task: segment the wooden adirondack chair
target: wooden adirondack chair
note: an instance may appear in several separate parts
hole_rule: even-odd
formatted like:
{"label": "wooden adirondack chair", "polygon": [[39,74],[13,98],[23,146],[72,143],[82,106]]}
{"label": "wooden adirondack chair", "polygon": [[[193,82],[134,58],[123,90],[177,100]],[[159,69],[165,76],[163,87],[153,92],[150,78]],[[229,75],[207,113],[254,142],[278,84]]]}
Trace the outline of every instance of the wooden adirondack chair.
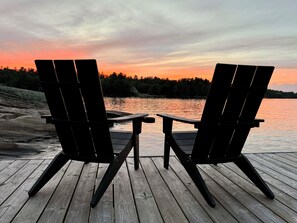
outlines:
{"label": "wooden adirondack chair", "polygon": [[[202,116],[200,121],[173,116],[165,114],[157,114],[163,118],[163,132],[165,133],[164,156],[164,167],[168,170],[169,161],[170,147],[171,147],[205,199],[211,207],[215,207],[215,202],[195,164],[215,164],[229,162],[234,162],[252,181],[267,197],[273,199],[274,195],[249,161],[241,152],[247,137],[251,128],[255,127],[259,127],[260,122],[265,121],[260,119],[255,119],[257,112],[265,93],[274,68],[270,66],[254,66],[221,64],[217,64],[214,73],[209,93],[207,98]],[[199,130],[194,132],[173,132],[172,127],[173,121],[177,121],[195,125],[193,126]]]}
{"label": "wooden adirondack chair", "polygon": [[[53,61],[49,60],[36,60],[35,62],[43,90],[52,116],[47,117],[47,122],[55,125],[56,131],[62,147],[62,151],[56,156],[41,176],[28,193],[30,197],[38,192],[58,171],[68,160],[75,160],[87,162],[106,163],[110,164],[102,180],[91,201],[91,206],[94,208],[108,187],[132,148],[134,148],[134,163],[136,170],[139,166],[139,135],[141,131],[142,122],[146,122],[145,118],[148,114],[134,114],[116,117],[116,113],[112,112],[112,118],[108,118],[105,108],[98,70],[95,60],[57,60]],[[132,121],[133,131],[129,132],[114,132],[110,131],[109,126],[116,122],[125,122]],[[153,122],[151,118],[147,122]]]}

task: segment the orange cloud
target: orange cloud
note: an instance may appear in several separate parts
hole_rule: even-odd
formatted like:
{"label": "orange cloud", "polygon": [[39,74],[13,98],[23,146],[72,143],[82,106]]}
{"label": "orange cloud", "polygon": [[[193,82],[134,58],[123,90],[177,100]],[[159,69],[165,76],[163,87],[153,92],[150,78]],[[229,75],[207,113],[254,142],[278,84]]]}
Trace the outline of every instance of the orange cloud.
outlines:
{"label": "orange cloud", "polygon": [[9,50],[4,51],[0,51],[0,66],[6,67],[7,66],[11,68],[18,68],[22,67],[29,68],[35,68],[34,60],[39,59],[59,59],[80,58],[84,58],[88,57],[89,53],[83,49],[78,49],[74,47],[68,47],[66,42],[57,42],[59,41],[54,42],[41,40],[28,40],[30,41],[25,41],[21,43],[14,44],[8,41],[3,43],[4,47]]}

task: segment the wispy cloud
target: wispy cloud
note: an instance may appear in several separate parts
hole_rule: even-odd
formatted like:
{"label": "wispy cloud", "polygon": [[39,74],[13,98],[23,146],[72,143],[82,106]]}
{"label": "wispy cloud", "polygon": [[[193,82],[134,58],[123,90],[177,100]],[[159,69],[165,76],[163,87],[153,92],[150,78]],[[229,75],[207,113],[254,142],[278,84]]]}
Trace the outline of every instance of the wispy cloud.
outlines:
{"label": "wispy cloud", "polygon": [[34,66],[33,60],[37,58],[77,58],[81,57],[96,58],[103,71],[121,71],[129,74],[174,75],[192,75],[209,70],[209,76],[216,62],[264,64],[274,65],[278,68],[273,81],[278,88],[282,75],[288,75],[284,70],[289,68],[297,73],[297,3],[289,0],[279,0],[266,1],[262,0],[240,1],[232,0],[220,1],[216,0],[208,1],[187,0],[183,1],[157,0],[142,1],[132,0],[123,1],[117,0],[112,1],[106,0],[65,1],[1,0],[0,32],[0,66]]}

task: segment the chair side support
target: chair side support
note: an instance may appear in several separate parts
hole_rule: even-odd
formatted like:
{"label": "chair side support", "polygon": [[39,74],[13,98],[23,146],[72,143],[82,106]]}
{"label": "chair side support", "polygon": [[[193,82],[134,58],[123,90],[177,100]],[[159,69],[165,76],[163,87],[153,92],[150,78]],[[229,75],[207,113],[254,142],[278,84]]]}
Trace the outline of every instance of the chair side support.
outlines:
{"label": "chair side support", "polygon": [[46,169],[35,183],[28,193],[29,195],[29,197],[31,197],[37,193],[55,174],[69,161],[69,158],[61,152],[59,154],[54,157],[56,158],[54,158]]}
{"label": "chair side support", "polygon": [[274,195],[273,193],[261,177],[253,166],[247,158],[242,154],[241,154],[238,159],[233,162],[246,174],[246,175],[268,198],[273,199],[274,199]]}
{"label": "chair side support", "polygon": [[122,152],[117,155],[114,160],[108,167],[96,191],[92,198],[92,200],[90,204],[93,209],[97,204],[103,195],[113,179],[122,165],[132,148],[131,141],[130,142],[122,151]]}
{"label": "chair side support", "polygon": [[206,201],[210,206],[214,208],[216,204],[212,195],[209,191],[195,163],[193,162],[192,161],[190,157],[181,150],[179,148],[172,136],[170,136],[169,138],[170,146],[171,144],[173,150],[180,161],[200,192]]}

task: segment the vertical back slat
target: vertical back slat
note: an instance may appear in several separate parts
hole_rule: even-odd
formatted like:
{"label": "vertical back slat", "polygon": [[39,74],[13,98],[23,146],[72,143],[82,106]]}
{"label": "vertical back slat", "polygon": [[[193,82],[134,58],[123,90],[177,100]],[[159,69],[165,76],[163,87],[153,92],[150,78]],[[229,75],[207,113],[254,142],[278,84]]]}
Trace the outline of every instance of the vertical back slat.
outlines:
{"label": "vertical back slat", "polygon": [[236,65],[222,64],[217,64],[214,73],[212,80],[210,89],[205,105],[203,113],[201,118],[201,122],[204,122],[211,123],[215,124],[219,122],[221,117],[222,111],[224,107],[226,101],[226,97],[228,96],[232,81],[237,67]]}
{"label": "vertical back slat", "polygon": [[251,89],[246,102],[240,118],[241,123],[242,122],[249,122],[254,120],[258,111],[267,89],[270,80],[274,69],[274,67],[270,66],[259,66],[257,68],[253,82],[251,86]]}
{"label": "vertical back slat", "polygon": [[225,106],[223,111],[221,117],[220,125],[218,127],[217,134],[215,137],[214,142],[212,148],[210,152],[210,158],[223,157],[225,156],[227,151],[228,151],[229,145],[231,141],[243,107],[247,97],[250,87],[252,81],[256,70],[256,66],[250,66],[238,65],[231,88],[227,97]]}
{"label": "vertical back slat", "polygon": [[93,143],[89,127],[87,123],[87,118],[86,113],[84,107],[83,99],[80,91],[77,78],[76,71],[74,64],[72,60],[55,60],[54,62],[58,79],[61,85],[61,90],[64,100],[68,115],[76,142],[78,150],[79,155],[84,157],[95,158],[95,155]]}
{"label": "vertical back slat", "polygon": [[274,67],[268,66],[251,66],[239,65],[217,64],[214,74],[209,94],[207,98],[201,121],[201,125],[198,130],[191,157],[194,160],[213,159],[213,160],[234,158],[240,154],[251,127],[250,123],[253,123],[273,72]]}
{"label": "vertical back slat", "polygon": [[202,124],[201,128],[199,128],[195,142],[194,147],[192,154],[193,160],[195,157],[203,159],[208,157],[211,147],[217,131],[217,125],[220,121],[221,115],[226,102],[226,98],[229,92],[237,65],[217,64],[214,73],[209,93],[206,102],[201,120]]}
{"label": "vertical back slat", "polygon": [[91,125],[91,132],[97,155],[99,157],[102,159],[113,159],[113,152],[111,140],[107,120],[105,107],[103,97],[101,85],[97,65],[95,60],[75,60],[79,80],[81,84],[81,92],[83,96],[85,105],[90,123],[96,123],[95,125]]}
{"label": "vertical back slat", "polygon": [[246,100],[238,122],[238,127],[234,133],[234,135],[228,151],[228,156],[235,156],[240,154],[248,135],[250,131],[250,127],[245,125],[245,123],[249,123],[253,122],[255,118],[259,108],[268,86],[271,77],[274,69],[274,67],[270,66],[259,66],[256,71],[248,96]]}
{"label": "vertical back slat", "polygon": [[[43,90],[53,119],[63,120],[67,121],[68,117],[64,102],[56,75],[55,68],[53,64],[53,61],[49,60],[36,60],[35,62],[37,70],[41,84]],[[60,141],[63,150],[66,154],[77,155],[77,152],[75,140],[71,127],[67,125],[55,125],[56,131]]]}

